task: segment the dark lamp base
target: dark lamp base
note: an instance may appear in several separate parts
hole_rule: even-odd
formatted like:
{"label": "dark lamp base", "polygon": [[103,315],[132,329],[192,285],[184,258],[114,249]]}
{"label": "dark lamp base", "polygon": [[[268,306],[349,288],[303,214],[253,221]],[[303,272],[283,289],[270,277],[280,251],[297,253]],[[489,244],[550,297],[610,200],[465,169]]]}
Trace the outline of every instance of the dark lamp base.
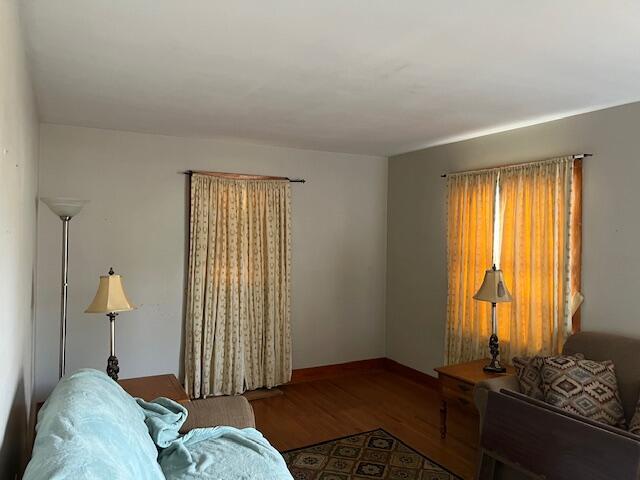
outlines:
{"label": "dark lamp base", "polygon": [[496,373],[504,373],[506,372],[506,368],[499,365],[492,365],[490,364],[482,368],[485,372]]}
{"label": "dark lamp base", "polygon": [[498,373],[505,373],[507,369],[500,364],[499,355],[499,342],[498,337],[495,333],[490,336],[489,343],[489,348],[491,355],[491,360],[489,364],[482,369],[487,372]]}
{"label": "dark lamp base", "polygon": [[106,370],[109,377],[116,381],[118,380],[119,367],[117,358],[115,355],[111,355],[108,359],[107,365],[107,369]]}

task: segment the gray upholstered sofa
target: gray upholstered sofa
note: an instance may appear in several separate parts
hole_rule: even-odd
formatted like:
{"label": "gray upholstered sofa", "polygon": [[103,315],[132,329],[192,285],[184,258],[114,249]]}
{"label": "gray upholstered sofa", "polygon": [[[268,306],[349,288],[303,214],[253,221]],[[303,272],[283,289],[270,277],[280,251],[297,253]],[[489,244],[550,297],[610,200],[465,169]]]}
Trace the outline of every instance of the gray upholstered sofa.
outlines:
{"label": "gray upholstered sofa", "polygon": [[[541,402],[526,399],[516,393],[504,395],[509,392],[520,392],[519,382],[515,376],[507,375],[478,383],[474,391],[474,399],[480,415],[480,426],[486,430],[481,435],[481,443],[492,443],[491,448],[495,448],[496,442],[504,446],[502,456],[504,461],[497,466],[493,475],[484,478],[516,479],[529,477],[509,466],[509,447],[522,441],[522,445],[533,444],[556,443],[563,433],[558,431],[561,425],[574,430],[572,435],[563,439],[566,456],[554,455],[556,465],[540,466],[538,473],[546,478],[563,478],[554,476],[553,469],[562,470],[558,463],[582,452],[571,450],[575,439],[575,449],[581,443],[583,450],[591,446],[585,439],[590,438],[589,442],[598,444],[598,456],[604,460],[607,453],[618,455],[625,463],[628,458],[631,471],[640,461],[640,438],[614,428],[588,421],[574,415],[567,415]],[[582,332],[569,337],[563,348],[563,354],[583,353],[586,358],[599,361],[612,360],[615,365],[619,391],[627,423],[633,418],[640,394],[640,339],[593,332]],[[527,429],[523,426],[528,422],[532,430],[538,429],[537,436],[527,439]],[[503,434],[504,438],[500,438],[500,422],[504,423]],[[537,428],[540,423],[546,424],[547,430]],[[510,429],[521,429],[516,437]],[[487,425],[491,425],[491,435],[486,434]],[[517,410],[519,417],[515,416],[509,409]],[[615,452],[608,452],[608,448],[616,448]],[[538,450],[540,457],[548,456]],[[487,444],[480,446],[486,450]],[[533,417],[537,423],[533,425]]]}

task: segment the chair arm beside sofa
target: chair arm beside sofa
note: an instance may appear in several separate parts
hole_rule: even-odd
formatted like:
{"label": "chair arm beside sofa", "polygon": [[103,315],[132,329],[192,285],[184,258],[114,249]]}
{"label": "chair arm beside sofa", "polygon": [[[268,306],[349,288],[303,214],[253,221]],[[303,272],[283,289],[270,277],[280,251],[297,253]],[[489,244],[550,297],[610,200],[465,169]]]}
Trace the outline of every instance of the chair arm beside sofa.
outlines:
{"label": "chair arm beside sofa", "polygon": [[505,375],[494,378],[478,382],[475,386],[473,394],[476,407],[480,415],[480,425],[482,428],[486,408],[489,391],[493,391],[498,392],[503,389],[521,392],[519,382],[515,375]]}
{"label": "chair arm beside sofa", "polygon": [[255,428],[255,419],[253,410],[250,404],[244,396],[223,396],[221,397],[212,397],[204,399],[191,401],[184,405],[188,411],[188,416],[186,421],[180,430],[181,433],[185,433],[195,428],[201,428],[212,427],[221,425],[230,426],[238,428]]}

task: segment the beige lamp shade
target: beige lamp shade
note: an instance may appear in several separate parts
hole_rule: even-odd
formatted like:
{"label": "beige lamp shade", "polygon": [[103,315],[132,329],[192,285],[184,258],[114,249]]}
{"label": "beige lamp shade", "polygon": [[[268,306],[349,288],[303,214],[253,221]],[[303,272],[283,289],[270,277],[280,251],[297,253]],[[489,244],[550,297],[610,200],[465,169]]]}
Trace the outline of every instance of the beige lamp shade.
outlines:
{"label": "beige lamp shade", "polygon": [[502,271],[496,269],[495,264],[492,269],[486,270],[484,280],[477,293],[472,297],[477,300],[494,303],[512,302],[512,298],[505,285]]}
{"label": "beige lamp shade", "polygon": [[119,275],[112,274],[113,270],[111,270],[109,275],[104,276],[100,276],[99,286],[94,299],[84,312],[87,313],[110,313],[128,311],[132,310],[136,308],[127,297],[124,291],[122,281],[122,277]]}

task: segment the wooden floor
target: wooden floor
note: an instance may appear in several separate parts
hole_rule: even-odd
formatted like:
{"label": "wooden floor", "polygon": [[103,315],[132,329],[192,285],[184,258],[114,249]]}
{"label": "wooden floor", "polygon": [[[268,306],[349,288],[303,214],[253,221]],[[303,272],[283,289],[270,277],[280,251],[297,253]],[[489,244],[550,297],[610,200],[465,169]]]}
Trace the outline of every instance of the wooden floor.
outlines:
{"label": "wooden floor", "polygon": [[415,449],[465,479],[473,478],[476,463],[477,423],[471,423],[453,409],[449,409],[449,434],[445,440],[441,440],[439,429],[439,410],[440,402],[437,390],[392,372],[381,370],[343,376],[280,387],[285,394],[251,402],[255,412],[257,427],[279,451],[302,447],[335,438],[379,428],[384,429]]}

